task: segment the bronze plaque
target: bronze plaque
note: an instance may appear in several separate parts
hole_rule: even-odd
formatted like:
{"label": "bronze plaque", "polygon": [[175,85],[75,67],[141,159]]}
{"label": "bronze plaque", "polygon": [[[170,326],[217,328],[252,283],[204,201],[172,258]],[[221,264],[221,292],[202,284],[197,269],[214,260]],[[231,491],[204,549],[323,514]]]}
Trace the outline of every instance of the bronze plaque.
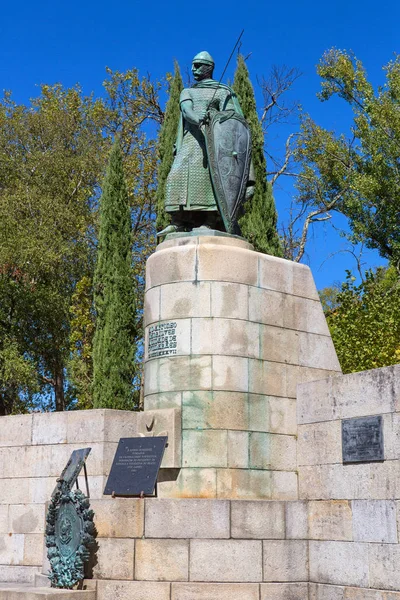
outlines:
{"label": "bronze plaque", "polygon": [[382,416],[371,416],[369,417],[346,419],[342,421],[342,447],[343,463],[371,462],[384,460],[383,429]]}
{"label": "bronze plaque", "polygon": [[157,480],[158,473],[163,456],[167,441],[167,436],[151,437],[121,438],[119,442],[108,479],[104,492],[105,495],[129,496],[152,495],[154,491]]}
{"label": "bronze plaque", "polygon": [[[71,489],[77,480],[80,473],[92,448],[84,448],[82,449],[74,450],[71,455],[58,480],[64,482],[68,485],[69,489]],[[58,491],[58,485],[54,488],[53,495]]]}

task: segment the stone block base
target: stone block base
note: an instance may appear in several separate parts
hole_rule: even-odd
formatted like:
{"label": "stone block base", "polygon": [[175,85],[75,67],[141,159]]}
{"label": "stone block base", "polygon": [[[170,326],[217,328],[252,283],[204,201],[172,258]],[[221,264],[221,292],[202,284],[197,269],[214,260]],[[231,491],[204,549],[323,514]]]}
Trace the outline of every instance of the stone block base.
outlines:
{"label": "stone block base", "polygon": [[371,589],[367,589],[358,587],[340,586],[312,583],[311,583],[309,585],[309,600],[400,600],[400,592],[389,592],[385,590]]}
{"label": "stone block base", "polygon": [[[97,563],[92,574],[97,580],[97,600],[132,600],[229,600],[308,600],[308,541],[300,538],[307,530],[305,523],[307,516],[299,502],[225,500],[215,499],[139,499],[118,498],[96,500],[93,505],[98,536]],[[123,524],[133,520],[136,525],[124,528]]]}
{"label": "stone block base", "polygon": [[275,583],[271,584],[239,583],[171,583],[149,582],[125,582],[103,581],[99,583],[97,600],[108,600],[112,598],[116,600],[170,600],[308,600],[308,583],[283,584]]}
{"label": "stone block base", "polygon": [[158,484],[158,495],[162,498],[209,498],[255,500],[294,500],[298,498],[297,476],[296,472],[254,469],[183,468],[175,473],[167,470],[161,474]]}
{"label": "stone block base", "polygon": [[96,600],[96,590],[62,590],[45,587],[33,587],[28,584],[19,584],[4,582],[0,584],[0,600],[58,600],[61,598],[64,600]]}

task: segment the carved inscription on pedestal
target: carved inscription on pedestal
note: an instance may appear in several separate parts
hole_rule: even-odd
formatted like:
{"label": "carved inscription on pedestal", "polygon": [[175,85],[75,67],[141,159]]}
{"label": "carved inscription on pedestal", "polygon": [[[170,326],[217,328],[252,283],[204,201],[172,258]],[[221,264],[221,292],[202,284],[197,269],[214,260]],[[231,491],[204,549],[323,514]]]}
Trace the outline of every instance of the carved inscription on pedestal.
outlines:
{"label": "carved inscription on pedestal", "polygon": [[167,356],[176,355],[177,351],[177,324],[174,320],[173,322],[165,322],[154,325],[149,328],[148,343],[148,359]]}

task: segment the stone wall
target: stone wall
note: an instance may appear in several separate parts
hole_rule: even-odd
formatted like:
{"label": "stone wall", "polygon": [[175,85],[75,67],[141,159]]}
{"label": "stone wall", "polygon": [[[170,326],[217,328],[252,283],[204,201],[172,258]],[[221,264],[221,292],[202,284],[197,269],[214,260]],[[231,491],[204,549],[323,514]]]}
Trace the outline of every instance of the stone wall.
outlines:
{"label": "stone wall", "polygon": [[[87,461],[89,487],[91,499],[101,498],[105,484],[119,438],[137,435],[137,414],[123,411],[103,410],[58,413],[37,413],[26,415],[0,417],[0,581],[32,582],[42,567],[44,550],[45,504],[50,498],[58,477],[66,464],[73,450],[90,445],[92,449]],[[85,491],[85,480],[80,476],[78,484]]]}
{"label": "stone wall", "polygon": [[[351,598],[376,600],[398,598],[399,594],[384,594],[375,590],[400,590],[400,549],[398,532],[400,523],[400,365],[348,375],[301,385],[298,389],[298,460],[300,497],[307,500],[310,581],[321,584],[311,587],[311,600],[339,600]],[[341,419],[382,415],[385,461],[356,464],[342,464]],[[351,591],[341,586],[352,586]]]}
{"label": "stone wall", "polygon": [[92,502],[98,534],[98,561],[94,568],[94,575],[97,579],[98,600],[114,598],[121,600],[141,599],[174,600],[254,600],[308,600],[308,542],[303,538],[307,528],[299,522],[306,517],[301,503],[265,501],[235,501],[212,499],[118,499],[96,500]]}
{"label": "stone wall", "polygon": [[[162,469],[178,468],[181,463],[181,412],[175,408],[144,413],[113,410],[95,410],[55,413],[40,413],[0,417],[0,581],[10,581],[31,582],[42,565],[44,552],[45,505],[50,499],[56,483],[73,450],[84,447],[91,447],[87,463],[89,489],[91,500],[103,498],[103,492],[118,443],[120,438],[141,435],[168,435],[168,444],[162,463]],[[78,480],[80,488],[86,492],[85,481],[82,473]]]}
{"label": "stone wall", "polygon": [[[118,599],[160,599],[187,600],[198,598],[261,599],[281,598],[297,600],[306,600],[308,595],[307,542],[304,538],[307,528],[300,524],[300,515],[304,516],[301,503],[236,501],[204,499],[130,499],[103,497],[102,493],[119,437],[135,436],[148,421],[149,415],[108,410],[23,415],[0,418],[0,581],[32,582],[40,572],[46,573],[48,567],[44,547],[45,506],[56,484],[56,480],[74,449],[90,446],[92,450],[87,461],[91,502],[98,531],[98,549],[93,570],[99,600]],[[169,421],[160,418],[157,427],[171,426]],[[85,490],[84,479],[80,477],[79,486]],[[172,455],[167,460],[167,465],[173,464]]]}
{"label": "stone wall", "polygon": [[[227,237],[199,236],[163,242],[147,262],[145,309],[145,409],[178,408],[182,409],[182,467],[177,478],[159,484],[159,494],[164,497],[206,497],[256,499],[296,499],[298,495],[296,468],[296,384],[340,373],[340,368],[310,270],[306,266],[256,252],[246,241]],[[173,328],[174,336],[163,334],[163,328]]]}
{"label": "stone wall", "polygon": [[[105,410],[1,417],[0,423],[0,580],[27,582],[47,568],[43,556],[44,510],[58,477],[73,449],[92,446],[87,463],[92,506],[98,531],[98,549],[93,575],[97,583],[97,600],[153,599],[158,600],[328,600],[400,600],[399,561],[400,490],[399,486],[400,448],[398,419],[400,412],[400,366],[301,384],[298,393],[298,461],[300,501],[208,499],[130,499],[103,497],[102,492],[119,438],[133,436],[153,419],[154,415]],[[383,417],[385,462],[377,463],[342,465],[341,419],[379,414]],[[176,420],[179,410],[161,411],[157,426],[180,430]],[[179,460],[173,452],[167,458],[167,467]]]}

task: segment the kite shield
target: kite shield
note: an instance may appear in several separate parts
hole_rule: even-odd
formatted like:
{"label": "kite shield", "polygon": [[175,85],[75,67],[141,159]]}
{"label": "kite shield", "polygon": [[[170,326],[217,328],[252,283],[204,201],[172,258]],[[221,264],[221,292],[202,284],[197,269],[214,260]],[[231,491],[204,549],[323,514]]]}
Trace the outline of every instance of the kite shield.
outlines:
{"label": "kite shield", "polygon": [[249,175],[251,156],[251,135],[249,127],[244,118],[233,110],[221,111],[212,110],[210,116],[210,120],[206,122],[204,130],[211,178],[217,203],[223,222],[228,233],[236,233],[236,225],[240,207],[244,200],[247,182]]}

